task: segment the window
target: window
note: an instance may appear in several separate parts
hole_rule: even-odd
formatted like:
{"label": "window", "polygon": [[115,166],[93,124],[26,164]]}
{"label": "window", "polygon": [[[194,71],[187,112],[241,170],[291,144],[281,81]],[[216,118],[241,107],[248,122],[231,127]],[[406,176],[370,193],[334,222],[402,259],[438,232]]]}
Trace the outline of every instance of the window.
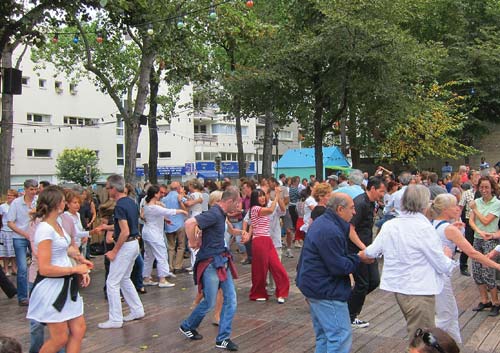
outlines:
{"label": "window", "polygon": [[38,158],[50,158],[51,156],[51,150],[49,149],[27,149],[27,157]]}
{"label": "window", "polygon": [[220,153],[217,152],[203,152],[203,160],[208,161],[214,161],[216,156]]}
{"label": "window", "polygon": [[39,88],[43,89],[46,89],[47,87],[47,80],[43,79],[39,79],[38,83],[39,87]]}
{"label": "window", "polygon": [[124,136],[124,123],[120,116],[117,116],[116,127],[116,135],[119,136]]}
{"label": "window", "polygon": [[75,117],[65,116],[63,119],[64,124],[67,125],[71,125],[92,126],[97,124],[99,120],[95,119],[85,118],[79,117]]}
{"label": "window", "polygon": [[293,139],[293,135],[292,131],[288,131],[284,130],[285,131],[279,131],[278,138],[280,140],[287,140],[291,141]]}
{"label": "window", "polygon": [[140,159],[141,157],[141,153],[139,152],[137,153],[136,154],[136,159]]}
{"label": "window", "polygon": [[171,125],[169,124],[164,124],[162,125],[158,125],[158,131],[161,132],[170,132],[171,130]]}
{"label": "window", "polygon": [[78,91],[77,86],[78,85],[74,83],[70,83],[69,87],[70,93],[70,94],[75,95]]}
{"label": "window", "polygon": [[202,160],[202,152],[195,152],[195,160],[198,160],[196,161]]}
{"label": "window", "polygon": [[63,93],[62,82],[60,81],[55,81],[55,89],[56,93],[61,94]]}
{"label": "window", "polygon": [[207,132],[207,125],[194,125],[194,133],[201,133],[206,134]]}
{"label": "window", "polygon": [[52,116],[44,114],[28,113],[27,116],[27,122],[32,123],[39,123],[46,124],[50,123],[51,117]]}
{"label": "window", "polygon": [[162,151],[164,152],[159,152],[159,158],[171,158],[171,152],[169,151]]}
{"label": "window", "polygon": [[122,144],[117,144],[117,165],[119,166],[123,166],[124,164],[124,145]]}
{"label": "window", "polygon": [[22,84],[22,85],[27,86],[29,85],[29,77],[25,76],[23,76],[21,80]]}
{"label": "window", "polygon": [[[236,135],[236,130],[235,125],[225,124],[214,124],[210,127],[212,127],[212,134]],[[248,134],[248,127],[246,126],[242,126],[242,136],[247,136]]]}

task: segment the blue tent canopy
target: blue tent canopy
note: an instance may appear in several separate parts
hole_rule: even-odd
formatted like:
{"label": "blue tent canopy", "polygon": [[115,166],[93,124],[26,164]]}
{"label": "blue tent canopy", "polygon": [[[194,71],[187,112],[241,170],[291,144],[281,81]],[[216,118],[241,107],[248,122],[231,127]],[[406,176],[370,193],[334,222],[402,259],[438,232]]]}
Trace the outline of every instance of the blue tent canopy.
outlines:
{"label": "blue tent canopy", "polygon": [[[291,149],[285,152],[285,153],[279,160],[275,168],[276,174],[280,173],[284,173],[288,175],[298,175],[302,177],[309,176],[309,174],[314,174],[315,164],[315,155],[314,148],[304,148],[300,149]],[[323,164],[324,168],[345,167],[350,167],[350,163],[337,146],[332,146],[330,147],[323,147]]]}

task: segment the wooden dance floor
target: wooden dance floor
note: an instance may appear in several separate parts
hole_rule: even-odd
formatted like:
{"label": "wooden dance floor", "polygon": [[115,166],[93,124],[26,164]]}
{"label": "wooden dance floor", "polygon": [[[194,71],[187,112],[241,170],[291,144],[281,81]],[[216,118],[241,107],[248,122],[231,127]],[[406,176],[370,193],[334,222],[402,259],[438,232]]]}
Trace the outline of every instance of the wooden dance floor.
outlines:
{"label": "wooden dance floor", "polygon": [[[197,353],[217,351],[214,344],[217,328],[212,324],[212,316],[207,316],[198,330],[205,338],[200,341],[189,341],[179,331],[179,324],[189,313],[196,292],[191,276],[182,273],[173,280],[177,285],[172,288],[147,287],[148,293],[141,296],[147,316],[142,320],[124,324],[122,329],[101,330],[97,328],[97,323],[107,320],[108,308],[102,290],[104,279],[103,256],[94,259],[96,268],[92,273],[92,285],[81,292],[85,303],[85,316],[87,324],[87,332],[82,347],[82,352],[114,352],[118,353],[139,352]],[[292,282],[289,300],[283,305],[276,304],[275,298],[265,303],[249,302],[248,297],[250,286],[250,267],[238,265],[240,278],[236,280],[238,298],[238,309],[234,321],[232,338],[240,347],[240,352],[287,353],[313,352],[315,344],[313,331],[307,305],[294,283],[298,250],[294,250],[295,258],[283,260]],[[353,352],[365,353],[378,352],[382,353],[405,352],[407,344],[405,323],[392,294],[377,290],[368,297],[360,318],[370,322],[370,327],[363,329],[355,329],[353,333]],[[457,269],[453,281],[460,312],[460,324],[464,341],[463,352],[500,352],[500,317],[488,317],[488,312],[475,313],[469,310],[478,303],[478,292],[471,278],[461,276]],[[29,351],[29,322],[25,319],[26,307],[18,307],[16,299],[9,300],[1,294],[0,303],[0,334],[15,337],[22,343],[24,353]]]}

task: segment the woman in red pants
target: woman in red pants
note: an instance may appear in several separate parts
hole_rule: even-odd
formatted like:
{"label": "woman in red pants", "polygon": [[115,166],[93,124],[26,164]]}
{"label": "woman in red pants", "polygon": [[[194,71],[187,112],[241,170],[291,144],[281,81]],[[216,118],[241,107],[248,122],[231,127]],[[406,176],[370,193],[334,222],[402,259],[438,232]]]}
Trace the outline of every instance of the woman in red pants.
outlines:
{"label": "woman in red pants", "polygon": [[266,205],[266,196],[263,190],[254,190],[251,195],[250,204],[250,213],[252,244],[252,287],[250,293],[250,300],[265,301],[269,298],[266,289],[266,280],[268,271],[270,271],[276,284],[276,295],[278,303],[283,304],[288,296],[289,290],[289,281],[287,273],[279,258],[270,235],[270,220],[269,216],[274,212],[280,197],[280,186],[275,189],[276,196],[268,208]]}

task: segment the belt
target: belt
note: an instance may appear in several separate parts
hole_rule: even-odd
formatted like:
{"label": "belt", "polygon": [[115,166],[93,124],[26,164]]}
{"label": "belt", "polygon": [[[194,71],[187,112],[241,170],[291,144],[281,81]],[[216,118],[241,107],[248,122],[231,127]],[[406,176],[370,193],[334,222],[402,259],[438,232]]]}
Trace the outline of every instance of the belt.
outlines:
{"label": "belt", "polygon": [[137,239],[137,236],[130,236],[124,241],[127,242],[133,241]]}

